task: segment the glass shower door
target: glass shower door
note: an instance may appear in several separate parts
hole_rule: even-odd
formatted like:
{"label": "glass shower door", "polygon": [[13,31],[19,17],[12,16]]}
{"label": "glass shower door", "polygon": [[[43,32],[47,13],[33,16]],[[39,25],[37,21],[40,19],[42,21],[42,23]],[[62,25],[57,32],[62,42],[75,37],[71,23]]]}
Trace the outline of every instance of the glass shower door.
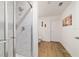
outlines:
{"label": "glass shower door", "polygon": [[8,57],[12,57],[15,56],[14,51],[14,38],[15,40],[14,35],[14,2],[13,1],[9,1],[6,3],[7,7],[7,18],[8,24],[7,22],[8,34],[8,43],[7,41],[8,45]]}
{"label": "glass shower door", "polygon": [[0,1],[0,57],[13,57],[14,55],[14,3],[11,1],[7,1],[3,2],[5,1]]}
{"label": "glass shower door", "polygon": [[6,25],[5,20],[5,6],[3,1],[0,1],[0,57],[7,56],[6,53],[7,55],[6,46],[6,41],[7,43],[6,38],[6,30],[5,23]]}

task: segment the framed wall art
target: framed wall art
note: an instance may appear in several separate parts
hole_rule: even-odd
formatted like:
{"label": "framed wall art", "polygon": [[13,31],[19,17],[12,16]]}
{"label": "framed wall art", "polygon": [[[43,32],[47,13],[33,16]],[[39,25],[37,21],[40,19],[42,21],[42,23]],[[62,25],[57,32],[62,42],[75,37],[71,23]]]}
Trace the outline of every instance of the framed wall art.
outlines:
{"label": "framed wall art", "polygon": [[65,17],[63,21],[63,26],[68,26],[72,25],[72,15],[68,15],[70,16]]}

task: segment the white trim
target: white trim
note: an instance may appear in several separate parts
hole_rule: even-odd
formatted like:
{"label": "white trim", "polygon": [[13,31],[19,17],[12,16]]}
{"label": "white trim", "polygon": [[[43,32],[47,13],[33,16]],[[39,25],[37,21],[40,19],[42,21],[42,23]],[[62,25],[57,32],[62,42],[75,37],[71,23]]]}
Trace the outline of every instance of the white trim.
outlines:
{"label": "white trim", "polygon": [[38,56],[38,13],[37,9],[38,5],[38,2],[34,1],[36,2],[33,2],[33,56],[36,57]]}

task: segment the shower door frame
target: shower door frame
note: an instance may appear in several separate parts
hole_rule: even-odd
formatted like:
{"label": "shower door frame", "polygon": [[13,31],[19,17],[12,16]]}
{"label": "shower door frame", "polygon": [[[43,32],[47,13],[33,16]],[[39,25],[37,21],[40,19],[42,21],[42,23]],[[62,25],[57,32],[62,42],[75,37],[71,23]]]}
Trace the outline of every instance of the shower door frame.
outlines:
{"label": "shower door frame", "polygon": [[[7,9],[7,2],[9,1],[4,1],[4,38],[6,42],[6,45],[4,45],[4,57],[8,57],[8,48],[12,48],[8,46],[8,31],[9,33],[8,26],[8,21],[7,14],[8,16]],[[16,19],[15,14],[16,13],[15,10],[16,7],[14,6],[16,5],[14,1],[12,1],[13,3],[13,35],[12,33],[13,37],[12,36],[13,46],[12,44],[13,49],[12,53],[14,53],[9,57],[13,57],[11,56],[15,57],[16,52],[15,54],[15,49],[16,37],[15,39],[16,35],[16,31],[15,33],[16,26],[14,25],[16,24],[15,19]]]}
{"label": "shower door frame", "polygon": [[16,1],[13,1],[13,57],[16,57]]}

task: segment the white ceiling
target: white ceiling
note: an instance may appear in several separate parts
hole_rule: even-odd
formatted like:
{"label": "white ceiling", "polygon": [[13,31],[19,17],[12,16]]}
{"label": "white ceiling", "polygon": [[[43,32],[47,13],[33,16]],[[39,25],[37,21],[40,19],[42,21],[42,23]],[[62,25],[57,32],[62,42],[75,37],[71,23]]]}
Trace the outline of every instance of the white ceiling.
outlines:
{"label": "white ceiling", "polygon": [[53,16],[60,15],[71,2],[72,1],[62,1],[63,2],[62,6],[58,6],[61,1],[39,1],[38,3],[38,7],[39,13],[38,12],[39,17],[46,16]]}

